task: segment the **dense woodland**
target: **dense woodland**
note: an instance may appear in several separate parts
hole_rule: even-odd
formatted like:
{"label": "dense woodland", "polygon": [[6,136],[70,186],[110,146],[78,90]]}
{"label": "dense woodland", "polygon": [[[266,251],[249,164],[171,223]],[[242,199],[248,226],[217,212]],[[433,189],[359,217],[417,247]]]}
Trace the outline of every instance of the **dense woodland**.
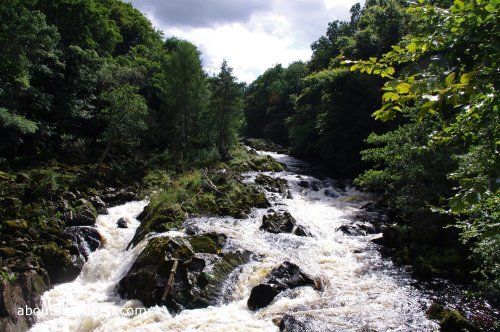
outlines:
{"label": "dense woodland", "polygon": [[130,5],[117,0],[70,1],[25,1],[9,0],[0,5],[1,28],[0,32],[1,56],[0,123],[1,129],[0,164],[11,165],[38,160],[55,159],[66,162],[85,162],[95,160],[103,162],[140,158],[151,153],[162,154],[162,159],[189,162],[196,158],[209,159],[227,155],[227,151],[236,141],[236,134],[241,123],[242,86],[237,83],[228,64],[224,62],[218,75],[209,78],[203,69],[198,48],[187,41],[163,37],[142,14]]}
{"label": "dense woodland", "polygon": [[441,275],[466,281],[472,276],[492,298],[499,299],[500,281],[500,197],[499,193],[500,165],[499,153],[500,145],[498,95],[498,48],[499,42],[498,1],[421,1],[417,4],[394,0],[368,0],[362,8],[359,4],[351,8],[351,21],[332,21],[325,34],[312,44],[313,55],[307,63],[296,62],[284,69],[280,64],[270,68],[247,88],[245,99],[246,135],[266,138],[289,147],[292,155],[320,162],[327,166],[333,176],[351,178],[361,188],[382,194],[381,206],[387,208],[394,224],[384,231],[384,240],[396,262],[413,265],[416,273],[423,277]]}
{"label": "dense woodland", "polygon": [[498,0],[421,1],[417,4],[394,0],[370,0],[352,7],[350,21],[332,21],[325,34],[312,44],[313,55],[309,61],[271,67],[248,86],[238,82],[229,64],[224,61],[217,76],[210,76],[203,70],[199,50],[192,43],[163,35],[135,8],[118,0],[4,0],[0,7],[0,179],[8,179],[7,173],[57,163],[68,165],[95,165],[97,170],[114,168],[122,171],[130,165],[145,167],[153,165],[175,170],[204,167],[220,160],[228,161],[240,135],[268,139],[289,149],[292,155],[324,164],[334,178],[351,178],[358,187],[381,194],[380,208],[386,209],[393,223],[384,230],[385,243],[396,262],[412,265],[419,276],[444,276],[467,281],[475,279],[485,295],[500,299],[500,194],[498,79]]}

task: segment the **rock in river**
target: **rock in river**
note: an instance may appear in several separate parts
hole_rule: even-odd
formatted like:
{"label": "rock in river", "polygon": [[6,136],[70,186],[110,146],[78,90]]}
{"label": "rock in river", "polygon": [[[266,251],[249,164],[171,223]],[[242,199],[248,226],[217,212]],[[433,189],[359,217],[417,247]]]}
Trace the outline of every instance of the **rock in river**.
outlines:
{"label": "rock in river", "polygon": [[263,216],[263,220],[260,229],[272,233],[292,233],[298,236],[310,236],[309,232],[305,228],[301,226],[297,226],[295,218],[288,212],[279,213],[275,212]]}
{"label": "rock in river", "polygon": [[[248,261],[251,253],[244,251],[223,252],[222,250],[227,238],[221,234],[209,233],[186,237],[157,237],[150,240],[146,247],[137,258],[129,272],[119,283],[118,291],[121,296],[127,299],[139,299],[145,306],[165,305],[175,313],[185,309],[203,308],[215,304],[222,296],[222,286],[231,273],[240,265]],[[168,282],[169,278],[172,282]]]}
{"label": "rock in river", "polygon": [[257,310],[269,305],[278,294],[287,289],[291,289],[302,286],[314,286],[315,282],[309,277],[302,272],[298,266],[292,263],[286,261],[279,266],[273,269],[267,277],[265,282],[258,285],[253,288],[250,296],[247,302],[247,304],[250,310]]}

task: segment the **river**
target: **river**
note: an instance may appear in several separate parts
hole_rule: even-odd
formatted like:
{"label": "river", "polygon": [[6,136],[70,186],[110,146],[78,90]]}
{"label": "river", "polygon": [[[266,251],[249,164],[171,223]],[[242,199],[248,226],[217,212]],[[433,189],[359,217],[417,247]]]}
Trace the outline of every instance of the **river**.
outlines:
{"label": "river", "polygon": [[[141,302],[122,300],[116,293],[116,285],[127,272],[134,260],[146,244],[147,239],[131,250],[126,249],[139,223],[135,218],[143,209],[147,201],[132,202],[109,209],[109,214],[99,216],[96,226],[106,241],[102,248],[91,254],[79,277],[74,282],[58,285],[43,295],[44,312],[30,331],[277,331],[278,327],[272,322],[287,313],[306,323],[311,331],[433,331],[439,328],[436,323],[427,319],[425,313],[431,302],[430,294],[415,287],[415,282],[407,272],[394,266],[390,260],[382,258],[376,246],[370,240],[381,235],[349,236],[337,229],[362,212],[361,208],[371,197],[356,190],[351,186],[327,179],[321,179],[311,176],[307,165],[286,155],[271,154],[289,167],[285,172],[264,174],[287,179],[292,197],[285,198],[277,193],[266,192],[274,210],[286,210],[311,233],[312,237],[300,237],[290,234],[273,234],[259,230],[263,216],[268,209],[254,209],[248,218],[214,217],[189,218],[184,227],[196,228],[201,231],[223,233],[229,238],[225,246],[243,248],[256,254],[257,258],[246,264],[227,281],[219,305],[203,309],[185,310],[173,317],[164,306],[141,309]],[[324,291],[317,291],[308,286],[282,292],[269,306],[256,312],[249,311],[246,303],[252,288],[261,282],[271,270],[284,261],[295,263],[306,273],[322,280]],[[121,216],[132,219],[128,229],[117,228],[116,222]],[[244,174],[247,182],[254,181],[257,173]],[[172,235],[183,236],[183,232],[168,232]],[[304,189],[304,180],[311,185]]]}

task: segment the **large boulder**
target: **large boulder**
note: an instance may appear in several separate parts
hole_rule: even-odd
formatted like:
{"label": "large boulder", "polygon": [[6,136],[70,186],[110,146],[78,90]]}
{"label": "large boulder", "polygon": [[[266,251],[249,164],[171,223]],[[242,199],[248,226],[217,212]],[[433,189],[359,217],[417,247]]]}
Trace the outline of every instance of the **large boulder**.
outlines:
{"label": "large boulder", "polygon": [[[47,274],[43,271],[28,270],[24,272],[16,274],[16,278],[11,280],[8,277],[0,279],[0,331],[26,331],[34,322],[34,315],[29,315],[29,312],[25,312],[26,308],[32,309],[41,307],[41,294],[50,288],[50,283]],[[1,271],[6,275],[12,275],[10,271]],[[19,314],[20,307],[23,311],[23,315]]]}
{"label": "large boulder", "polygon": [[179,204],[171,204],[168,202],[167,202],[156,205],[149,204],[137,218],[142,221],[135,234],[130,244],[130,245],[135,246],[146,237],[149,233],[158,232],[156,233],[165,232],[175,229],[181,226],[188,216]]}
{"label": "large boulder", "polygon": [[70,240],[74,243],[74,246],[79,254],[87,261],[89,255],[100,247],[102,243],[102,238],[99,232],[95,227],[85,226],[74,226],[64,229],[64,235]]}
{"label": "large boulder", "polygon": [[37,246],[34,249],[34,253],[41,258],[42,262],[48,273],[52,284],[73,281],[80,273],[84,263],[84,261],[80,256],[73,254],[73,255],[67,250],[62,248],[55,242],[51,241]]}
{"label": "large boulder", "polygon": [[254,311],[263,308],[271,303],[278,294],[285,290],[303,286],[315,286],[315,281],[302,272],[298,266],[292,263],[286,261],[272,270],[264,282],[256,286],[252,289],[251,294],[247,302],[249,309]]}
{"label": "large boulder", "polygon": [[465,318],[456,310],[444,307],[434,301],[429,308],[426,313],[429,318],[438,321],[440,325],[440,331],[445,332],[463,331],[470,332],[478,332],[482,330],[475,326]]}
{"label": "large boulder", "polygon": [[65,211],[63,215],[63,219],[68,227],[75,226],[91,226],[95,225],[98,214],[95,208],[92,203],[85,199],[79,199],[75,208]]}
{"label": "large boulder", "polygon": [[289,212],[285,212],[281,213],[277,212],[274,212],[263,216],[262,223],[260,229],[268,232],[276,234],[281,233],[292,233],[298,236],[310,236],[309,232],[302,226],[298,226],[295,219]]}
{"label": "large boulder", "polygon": [[0,279],[0,331],[19,331],[28,330],[30,324],[28,318],[29,317],[18,315],[18,308],[25,308],[27,305],[23,297],[23,293],[21,287],[15,285],[11,282],[6,280]]}
{"label": "large boulder", "polygon": [[128,227],[131,222],[130,218],[126,217],[121,217],[117,222],[117,227],[120,228],[128,228]]}
{"label": "large boulder", "polygon": [[[150,240],[146,247],[137,258],[127,275],[118,284],[118,294],[127,299],[138,299],[146,306],[165,305],[172,311],[176,312],[186,309],[202,308],[216,304],[222,296],[222,286],[232,272],[240,265],[248,261],[251,253],[243,251],[222,252],[226,239],[224,235],[210,233],[186,237],[157,237]],[[168,280],[173,276],[173,283],[169,285]]]}
{"label": "large boulder", "polygon": [[268,191],[272,192],[279,193],[284,197],[290,197],[291,195],[290,190],[289,192],[287,181],[284,179],[279,178],[275,178],[262,174],[258,174],[255,180],[255,183],[262,186]]}
{"label": "large boulder", "polygon": [[105,191],[103,196],[100,198],[111,206],[121,205],[134,200],[137,198],[137,194],[135,194],[132,190],[124,188],[119,190],[118,190],[114,188],[110,187],[105,189]]}

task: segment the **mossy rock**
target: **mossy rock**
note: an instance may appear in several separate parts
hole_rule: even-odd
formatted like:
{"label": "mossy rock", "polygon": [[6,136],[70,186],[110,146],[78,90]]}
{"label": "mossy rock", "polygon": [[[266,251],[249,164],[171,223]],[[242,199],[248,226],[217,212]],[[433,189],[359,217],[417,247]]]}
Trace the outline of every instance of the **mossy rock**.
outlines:
{"label": "mossy rock", "polygon": [[254,206],[258,208],[266,208],[271,207],[271,205],[268,200],[265,194],[266,193],[260,192],[256,193],[254,193],[252,197],[253,205]]}
{"label": "mossy rock", "polygon": [[[175,312],[185,309],[203,308],[215,304],[224,294],[223,285],[235,268],[248,260],[251,255],[247,252],[240,252],[222,253],[222,248],[226,240],[225,235],[210,233],[188,237],[157,237],[152,239],[138,257],[125,277],[119,282],[118,291],[121,296],[128,299],[139,299],[147,306],[164,305]],[[174,276],[174,282],[168,292],[168,296],[164,297],[167,280],[171,273],[175,260],[177,264]]]}
{"label": "mossy rock", "polygon": [[16,250],[14,248],[6,247],[0,247],[0,257],[6,258],[15,256],[16,254]]}
{"label": "mossy rock", "polygon": [[145,248],[138,257],[132,266],[132,270],[137,270],[145,266],[151,265],[156,266],[160,266],[165,263],[165,258],[167,255],[170,259],[189,260],[195,253],[190,243],[187,239],[179,237],[172,238],[167,236],[163,237],[156,237],[150,240]]}
{"label": "mossy rock", "polygon": [[255,180],[255,183],[262,186],[267,190],[273,192],[279,193],[285,196],[288,194],[288,188],[287,181],[284,179],[279,178],[275,178],[262,174],[258,174]]}
{"label": "mossy rock", "polygon": [[60,247],[54,242],[50,242],[36,247],[34,253],[42,259],[43,264],[47,270],[51,283],[61,283],[74,280],[80,272],[83,265],[83,261],[73,261],[68,251]]}
{"label": "mossy rock", "polygon": [[0,216],[4,219],[6,219],[19,218],[22,205],[22,201],[15,197],[0,197]]}
{"label": "mossy rock", "polygon": [[148,205],[142,214],[144,219],[138,228],[131,243],[134,246],[144,239],[149,234],[155,232],[166,232],[172,230],[181,226],[187,217],[186,213],[179,204],[172,204],[168,202],[161,203],[157,206]]}
{"label": "mossy rock", "polygon": [[255,151],[249,151],[243,146],[239,146],[231,151],[232,158],[227,165],[223,165],[229,167],[232,171],[237,172],[264,171],[270,171],[279,172],[284,170],[285,166],[277,161],[273,158],[269,156],[257,154]]}
{"label": "mossy rock", "polygon": [[481,330],[475,326],[465,318],[461,315],[459,311],[452,309],[443,307],[443,306],[435,302],[433,302],[429,308],[426,313],[429,318],[433,320],[437,320],[441,327],[441,332],[452,332],[459,331],[476,332],[480,332]]}
{"label": "mossy rock", "polygon": [[195,253],[201,253],[220,254],[222,249],[225,244],[226,240],[226,236],[222,234],[210,233],[201,235],[197,235],[189,237],[189,241]]}
{"label": "mossy rock", "polygon": [[15,176],[5,172],[1,171],[0,172],[0,181],[10,181],[15,179]]}
{"label": "mossy rock", "polygon": [[2,229],[9,229],[14,231],[17,230],[21,231],[29,229],[28,228],[28,224],[26,220],[22,219],[13,219],[11,220],[6,220],[2,221]]}
{"label": "mossy rock", "polygon": [[267,151],[275,152],[283,154],[288,154],[289,152],[287,149],[271,141],[266,139],[252,138],[243,138],[242,141],[244,144],[256,150]]}
{"label": "mossy rock", "polygon": [[273,158],[269,156],[265,155],[266,156],[260,156],[252,160],[251,166],[252,165],[253,166],[253,170],[255,171],[266,172],[266,171],[271,172],[279,172],[284,171],[285,167],[285,166],[277,161]]}

